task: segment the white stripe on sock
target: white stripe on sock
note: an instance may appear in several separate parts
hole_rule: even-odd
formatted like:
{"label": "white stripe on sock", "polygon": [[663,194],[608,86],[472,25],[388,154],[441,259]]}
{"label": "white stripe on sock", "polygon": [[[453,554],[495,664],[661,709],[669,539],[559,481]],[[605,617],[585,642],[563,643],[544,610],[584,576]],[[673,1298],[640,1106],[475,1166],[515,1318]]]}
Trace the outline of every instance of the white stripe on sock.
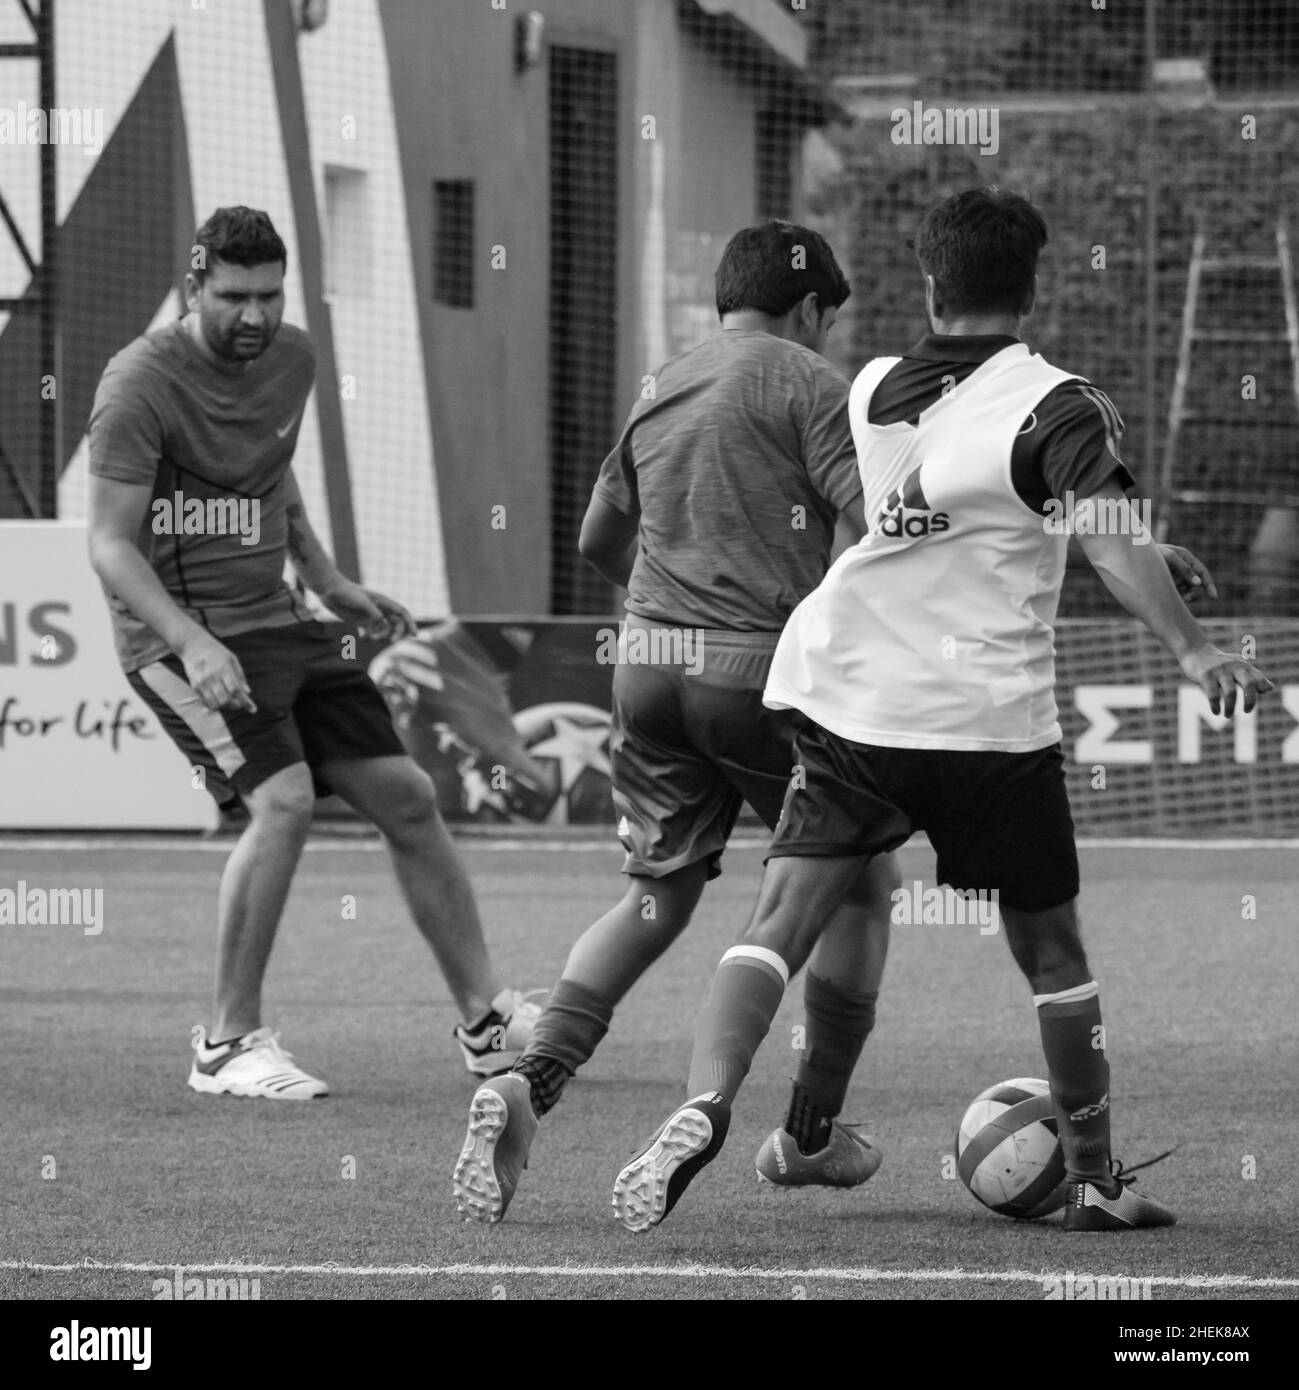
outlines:
{"label": "white stripe on sock", "polygon": [[789,971],[787,965],[778,954],[766,948],[741,944],[732,947],[725,952],[721,963],[733,958],[752,958],[766,963],[778,972],[782,980],[782,984],[787,987],[789,982]]}
{"label": "white stripe on sock", "polygon": [[1097,996],[1100,988],[1095,980],[1082,985],[1054,993],[1034,995],[1033,1001],[1036,1008],[1051,1003],[1067,1003],[1080,1001]]}

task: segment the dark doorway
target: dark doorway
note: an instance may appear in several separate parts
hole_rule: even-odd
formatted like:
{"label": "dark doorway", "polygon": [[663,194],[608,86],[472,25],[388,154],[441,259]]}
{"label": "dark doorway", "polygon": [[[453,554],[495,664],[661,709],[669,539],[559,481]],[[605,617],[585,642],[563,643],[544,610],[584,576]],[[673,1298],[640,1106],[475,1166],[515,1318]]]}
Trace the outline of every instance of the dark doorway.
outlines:
{"label": "dark doorway", "polygon": [[559,615],[608,612],[613,603],[611,589],[577,553],[578,532],[598,469],[615,438],[617,225],[618,221],[617,55],[583,48],[552,46],[549,51],[550,235],[550,433],[552,566],[550,612]]}

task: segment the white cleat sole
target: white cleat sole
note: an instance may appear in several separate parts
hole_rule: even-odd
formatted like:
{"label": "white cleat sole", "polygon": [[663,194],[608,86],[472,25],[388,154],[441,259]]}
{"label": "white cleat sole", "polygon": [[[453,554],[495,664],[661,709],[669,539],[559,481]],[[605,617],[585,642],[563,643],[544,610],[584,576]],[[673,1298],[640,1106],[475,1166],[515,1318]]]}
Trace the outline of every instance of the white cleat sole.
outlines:
{"label": "white cleat sole", "polygon": [[713,1140],[713,1127],[708,1117],[699,1110],[686,1108],[673,1115],[650,1146],[623,1169],[615,1181],[612,1202],[615,1217],[628,1231],[642,1233],[660,1222],[666,1213],[668,1190],[671,1179],[685,1161],[702,1153]]}
{"label": "white cleat sole", "polygon": [[240,1097],[288,1101],[305,1101],[321,1098],[330,1094],[326,1088],[316,1091],[283,1091],[266,1089],[256,1083],[244,1082],[224,1082],[203,1073],[194,1073],[189,1078],[188,1085],[197,1092],[204,1094],[227,1094]]}
{"label": "white cleat sole", "polygon": [[503,1215],[502,1193],[494,1170],[495,1145],[506,1128],[509,1113],[506,1100],[495,1092],[488,1090],[475,1095],[471,1104],[467,1138],[454,1168],[452,1180],[457,1212],[464,1220],[487,1224],[499,1223]]}

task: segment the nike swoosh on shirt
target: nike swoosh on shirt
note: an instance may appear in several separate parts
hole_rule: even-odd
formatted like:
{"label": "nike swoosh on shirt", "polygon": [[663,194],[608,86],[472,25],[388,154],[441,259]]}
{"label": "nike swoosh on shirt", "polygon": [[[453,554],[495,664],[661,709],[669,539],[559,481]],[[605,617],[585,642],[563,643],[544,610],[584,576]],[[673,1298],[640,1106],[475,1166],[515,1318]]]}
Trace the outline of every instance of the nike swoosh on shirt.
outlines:
{"label": "nike swoosh on shirt", "polygon": [[285,438],[299,418],[296,414],[284,427],[275,431],[278,438]]}

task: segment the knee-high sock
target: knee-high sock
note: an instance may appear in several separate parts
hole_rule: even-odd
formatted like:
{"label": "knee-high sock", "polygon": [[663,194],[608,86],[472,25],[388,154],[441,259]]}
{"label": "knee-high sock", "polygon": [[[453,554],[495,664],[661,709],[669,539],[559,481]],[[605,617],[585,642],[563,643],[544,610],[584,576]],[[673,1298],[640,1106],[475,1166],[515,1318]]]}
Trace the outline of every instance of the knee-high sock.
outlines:
{"label": "knee-high sock", "polygon": [[829,1142],[831,1121],[841,1113],[852,1073],[874,1024],[878,991],[866,992],[851,991],[810,973],[805,977],[804,994],[807,1028],[804,1050],[801,1055],[785,1127],[804,1154],[817,1152]]}
{"label": "knee-high sock", "polygon": [[577,982],[561,979],[552,992],[523,1053],[512,1069],[530,1081],[533,1108],[538,1117],[543,1116],[557,1103],[568,1080],[592,1055],[607,1032],[614,1006],[605,997]]}
{"label": "knee-high sock", "polygon": [[1067,1173],[1071,1181],[1089,1180],[1107,1186],[1110,1180],[1109,1166],[1110,1152],[1109,1067],[1105,1053],[1097,983],[1090,983],[1057,993],[1034,996]]}
{"label": "knee-high sock", "polygon": [[697,1025],[687,1093],[691,1098],[709,1092],[721,1092],[727,1104],[732,1103],[751,1065],[754,1054],[768,1032],[788,982],[788,968],[777,954],[765,948],[739,944],[726,952],[717,968],[703,1013]]}

